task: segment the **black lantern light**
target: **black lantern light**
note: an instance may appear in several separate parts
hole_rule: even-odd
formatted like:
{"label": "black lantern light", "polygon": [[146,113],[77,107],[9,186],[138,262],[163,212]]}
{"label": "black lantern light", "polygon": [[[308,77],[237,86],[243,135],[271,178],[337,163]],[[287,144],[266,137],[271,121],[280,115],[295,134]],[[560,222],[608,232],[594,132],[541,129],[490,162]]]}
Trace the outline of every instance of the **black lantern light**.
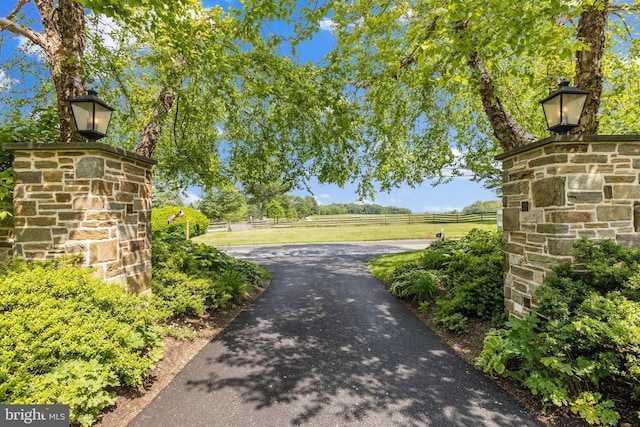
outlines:
{"label": "black lantern light", "polygon": [[559,88],[541,102],[544,112],[548,129],[553,132],[565,134],[579,125],[579,121],[589,92],[581,90],[575,87],[568,86],[569,82],[565,80],[559,84]]}
{"label": "black lantern light", "polygon": [[77,130],[78,133],[91,141],[95,141],[106,136],[107,131],[112,113],[114,109],[110,107],[101,99],[97,96],[97,92],[93,90],[88,90],[86,95],[77,98],[70,101],[71,106]]}

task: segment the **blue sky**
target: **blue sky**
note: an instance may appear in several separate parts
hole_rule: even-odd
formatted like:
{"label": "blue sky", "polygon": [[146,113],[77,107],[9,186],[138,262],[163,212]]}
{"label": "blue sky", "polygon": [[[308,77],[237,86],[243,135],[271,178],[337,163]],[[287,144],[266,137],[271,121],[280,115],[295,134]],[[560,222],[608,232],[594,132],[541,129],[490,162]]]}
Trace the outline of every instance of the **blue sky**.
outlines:
{"label": "blue sky", "polygon": [[[473,182],[467,177],[453,179],[450,183],[433,186],[428,182],[414,188],[405,185],[388,193],[378,193],[373,200],[366,200],[365,203],[376,203],[381,205],[407,208],[416,213],[435,213],[459,210],[477,201],[497,200],[498,198],[494,192],[485,189],[481,184]],[[334,39],[331,31],[331,21],[327,19],[322,22],[318,32],[313,39],[302,44],[298,49],[299,59],[303,62],[309,61],[320,62],[324,54],[334,46]],[[359,202],[356,192],[357,184],[348,184],[343,188],[333,185],[322,185],[312,180],[308,184],[319,203],[325,205],[333,203],[354,203]],[[191,187],[185,191],[185,199],[187,204],[198,200],[201,193],[200,189]],[[203,0],[205,7],[216,3],[225,6],[241,7],[240,2],[233,0]],[[0,16],[5,16],[14,7],[15,1],[3,0],[0,4]],[[269,25],[267,30],[285,34],[289,31],[287,27],[278,23],[274,23]],[[20,42],[20,38],[11,40],[6,34],[3,43],[5,49],[11,49]],[[289,193],[303,197],[310,194],[305,190],[297,190]],[[29,4],[22,10],[28,13],[35,11],[35,5]],[[0,68],[0,90],[7,77]],[[3,56],[9,53],[5,50]]]}

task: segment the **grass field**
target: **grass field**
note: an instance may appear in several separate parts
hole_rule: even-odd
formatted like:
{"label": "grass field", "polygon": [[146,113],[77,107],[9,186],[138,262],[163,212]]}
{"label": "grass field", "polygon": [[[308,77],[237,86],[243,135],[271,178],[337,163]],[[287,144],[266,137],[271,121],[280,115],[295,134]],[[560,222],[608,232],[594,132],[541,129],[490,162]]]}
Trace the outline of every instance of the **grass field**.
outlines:
{"label": "grass field", "polygon": [[424,249],[382,255],[371,259],[367,265],[369,269],[375,277],[382,281],[388,279],[395,268],[402,265],[419,260],[424,253]]}
{"label": "grass field", "polygon": [[461,223],[459,224],[397,224],[327,227],[264,228],[236,231],[224,231],[208,233],[194,238],[194,241],[208,244],[214,246],[229,246],[263,244],[308,243],[392,240],[428,239],[436,239],[435,235],[443,229],[446,237],[460,237],[467,234],[471,229],[496,230],[496,223]]}

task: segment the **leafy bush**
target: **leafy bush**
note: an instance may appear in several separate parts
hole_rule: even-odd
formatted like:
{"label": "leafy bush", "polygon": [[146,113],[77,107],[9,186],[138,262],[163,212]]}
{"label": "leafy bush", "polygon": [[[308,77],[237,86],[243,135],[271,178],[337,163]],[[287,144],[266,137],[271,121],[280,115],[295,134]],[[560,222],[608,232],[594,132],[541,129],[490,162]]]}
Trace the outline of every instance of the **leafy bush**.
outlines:
{"label": "leafy bush", "polygon": [[260,285],[263,277],[267,274],[265,270],[250,262],[233,258],[221,251],[207,245],[194,243],[174,234],[154,233],[152,260],[154,270],[152,292],[159,306],[179,316],[186,315],[198,315],[223,306],[231,300],[239,301],[252,289]]}
{"label": "leafy bush", "polygon": [[467,322],[468,318],[464,316],[460,313],[455,313],[451,315],[444,315],[440,312],[434,319],[437,323],[441,323],[445,328],[451,331],[459,334],[468,332]]}
{"label": "leafy bush", "polygon": [[422,268],[430,270],[445,270],[452,256],[458,248],[459,244],[459,240],[437,240],[430,245],[424,252],[420,260]]}
{"label": "leafy bush", "polygon": [[448,315],[459,313],[474,316],[485,319],[492,319],[499,323],[504,319],[503,266],[503,257],[500,250],[490,254],[480,255],[473,255],[465,253],[456,254],[447,271],[445,286],[447,290],[445,297],[437,302],[443,314]]}
{"label": "leafy bush", "polygon": [[401,298],[411,300],[420,303],[433,297],[437,288],[437,284],[439,279],[437,272],[418,269],[414,269],[405,272],[396,277],[390,289],[391,293]]}
{"label": "leafy bush", "polygon": [[443,298],[435,302],[440,308],[438,315],[441,319],[451,320],[459,332],[466,328],[466,321],[460,321],[467,316],[474,316],[486,319],[492,319],[500,324],[504,319],[503,263],[502,234],[474,229],[460,240],[441,240],[433,243],[425,250],[418,262],[411,262],[396,268],[391,275],[391,292],[402,298],[421,302],[434,296],[438,286],[442,287],[446,292]]}
{"label": "leafy bush", "polygon": [[[173,206],[167,206],[161,208],[153,209],[152,212],[151,224],[153,233],[174,233],[185,237],[186,227],[186,222],[188,219],[190,226],[190,236],[193,237],[207,233],[209,223],[209,219],[202,213],[194,209],[185,207]],[[167,218],[177,214],[181,211],[184,212],[184,216],[168,223]]]}
{"label": "leafy bush", "polygon": [[487,372],[519,378],[534,394],[539,394],[546,405],[567,406],[590,423],[616,425],[619,418],[614,402],[622,396],[629,401],[640,399],[640,299],[637,292],[640,286],[640,249],[617,246],[610,241],[592,242],[583,239],[576,243],[575,265],[566,264],[556,268],[534,295],[538,304],[538,314],[508,321],[506,330],[494,330],[486,337],[484,349],[477,363]]}
{"label": "leafy bush", "polygon": [[394,282],[398,281],[408,273],[418,270],[426,270],[420,266],[417,262],[408,262],[397,267],[392,270],[390,277],[390,281]]}
{"label": "leafy bush", "polygon": [[[457,241],[435,248],[436,252],[442,253],[437,257],[448,260],[443,265],[445,279],[442,283],[447,291],[443,299],[436,302],[441,308],[441,316],[448,316],[458,313],[501,322],[504,318],[503,261],[502,234],[474,229],[463,238]],[[422,260],[430,258],[427,256]]]}
{"label": "leafy bush", "polygon": [[204,313],[209,307],[208,301],[215,300],[215,291],[213,282],[205,279],[197,279],[182,272],[164,268],[154,270],[152,288],[153,296],[158,306],[178,316],[191,315],[195,316]]}
{"label": "leafy bush", "polygon": [[163,318],[164,314],[153,307],[148,298],[125,294],[122,284],[108,283],[92,278],[91,271],[73,265],[73,259],[25,263],[17,261],[0,265],[0,403],[50,403],[69,404],[71,422],[89,426],[98,418],[102,409],[112,404],[115,398],[110,388],[121,384],[137,386],[159,358],[161,339],[152,327],[153,323]]}

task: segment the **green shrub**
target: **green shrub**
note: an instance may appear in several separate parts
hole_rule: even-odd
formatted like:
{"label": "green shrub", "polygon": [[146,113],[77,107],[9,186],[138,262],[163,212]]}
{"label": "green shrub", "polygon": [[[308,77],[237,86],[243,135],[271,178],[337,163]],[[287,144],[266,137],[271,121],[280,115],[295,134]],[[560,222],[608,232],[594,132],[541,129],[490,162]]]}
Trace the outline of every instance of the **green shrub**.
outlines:
{"label": "green shrub", "polygon": [[159,307],[172,313],[179,316],[188,315],[196,316],[202,314],[209,308],[208,301],[215,300],[215,290],[212,281],[204,279],[197,279],[182,272],[164,268],[159,268],[154,270],[152,285],[152,294]]}
{"label": "green shrub", "polygon": [[615,401],[640,400],[640,301],[637,290],[640,284],[640,272],[638,268],[638,248],[619,247],[610,241],[592,242],[583,239],[575,244],[577,265],[567,264],[557,267],[535,294],[540,315],[534,314],[521,319],[510,319],[505,330],[494,330],[486,337],[484,349],[477,363],[487,372],[519,378],[534,394],[539,394],[546,405],[566,406],[592,424],[617,425],[619,416],[615,409]]}
{"label": "green shrub", "polygon": [[434,319],[436,322],[441,324],[450,331],[460,334],[468,332],[468,328],[467,324],[468,318],[460,313],[455,313],[451,315],[442,315],[440,312]]}
{"label": "green shrub", "polygon": [[580,275],[586,284],[602,294],[613,291],[631,292],[637,299],[638,295],[630,280],[640,269],[640,248],[618,245],[610,240],[591,242],[584,237],[575,243],[575,250],[574,257],[577,263],[573,277]]}
{"label": "green shrub", "polygon": [[95,359],[87,361],[81,360],[71,360],[65,361],[56,366],[48,373],[34,376],[28,388],[29,394],[24,401],[18,402],[25,404],[36,402],[49,403],[52,396],[56,396],[57,401],[67,403],[70,408],[71,422],[83,425],[91,425],[101,416],[102,408],[114,405],[116,401],[116,396],[108,390],[112,387],[119,385],[116,375]]}
{"label": "green shrub", "polygon": [[[456,242],[444,247],[448,250],[447,262],[443,277],[443,284],[447,292],[443,299],[436,302],[441,308],[441,316],[448,316],[458,313],[501,322],[504,318],[503,263],[504,258],[502,246],[502,234],[474,229],[468,235]],[[435,250],[442,252],[444,248],[439,248]]]}
{"label": "green shrub", "polygon": [[393,269],[389,277],[391,282],[395,282],[399,280],[408,273],[418,270],[427,270],[420,266],[417,262],[408,262],[397,267]]}
{"label": "green shrub", "polygon": [[404,272],[396,277],[390,288],[390,292],[401,298],[413,301],[420,303],[433,297],[437,288],[437,284],[439,279],[437,272],[418,269],[412,269]]}
{"label": "green shrub", "polygon": [[[151,224],[153,233],[161,233],[178,234],[185,237],[186,227],[186,221],[189,220],[190,230],[190,238],[207,233],[209,223],[209,219],[203,214],[195,209],[177,206],[167,206],[152,210]],[[184,216],[169,223],[166,219],[180,212],[184,212]]]}
{"label": "green shrub", "polygon": [[[443,287],[446,292],[443,298],[435,302],[440,308],[438,314],[442,319],[452,319],[457,322],[466,316],[472,316],[493,320],[499,323],[504,321],[503,261],[502,234],[474,229],[460,240],[441,240],[433,243],[425,250],[418,262],[411,262],[396,268],[390,276],[391,282],[391,292],[402,298],[421,302],[434,296],[438,286]],[[461,325],[459,330],[465,330]]]}
{"label": "green shrub", "polygon": [[48,403],[70,404],[71,422],[89,425],[97,419],[102,409],[113,403],[114,396],[110,388],[119,384],[134,386],[140,384],[143,378],[154,366],[160,355],[161,338],[152,327],[153,323],[163,318],[165,314],[153,307],[148,298],[125,294],[122,284],[108,283],[92,278],[91,271],[74,266],[71,260],[58,260],[50,262],[14,262],[1,264],[0,272],[0,403]]}
{"label": "green shrub", "polygon": [[452,256],[458,248],[459,244],[459,240],[437,240],[430,245],[424,252],[420,260],[421,267],[428,270],[445,270],[447,267]]}
{"label": "green shrub", "polygon": [[158,306],[179,316],[188,315],[197,315],[224,306],[231,300],[238,302],[254,288],[260,286],[261,280],[266,274],[265,270],[250,262],[233,258],[221,251],[207,245],[194,243],[174,234],[155,233],[153,239],[153,248],[152,261],[154,268],[152,291]]}

